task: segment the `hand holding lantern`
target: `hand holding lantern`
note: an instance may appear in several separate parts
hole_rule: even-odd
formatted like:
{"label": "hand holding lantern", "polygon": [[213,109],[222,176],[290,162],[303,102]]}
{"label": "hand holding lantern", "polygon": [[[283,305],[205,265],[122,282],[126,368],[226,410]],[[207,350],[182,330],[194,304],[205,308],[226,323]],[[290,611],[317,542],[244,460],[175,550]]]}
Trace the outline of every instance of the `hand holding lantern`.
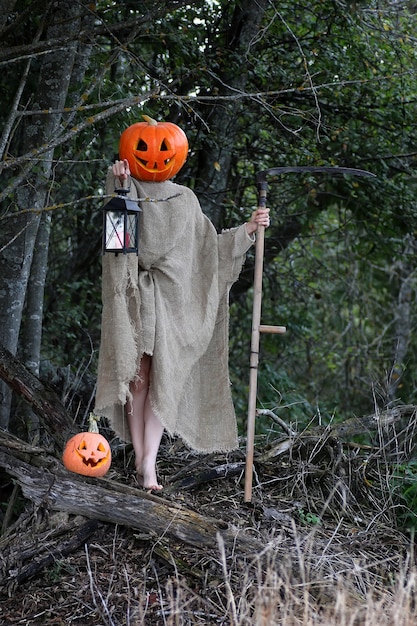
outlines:
{"label": "hand holding lantern", "polygon": [[116,177],[118,177],[122,187],[114,189],[117,196],[111,199],[103,208],[103,255],[107,252],[120,253],[138,253],[139,225],[139,214],[141,210],[137,202],[126,197],[130,189],[124,187],[124,183],[127,179],[130,173],[127,160],[123,162],[119,161],[112,167]]}

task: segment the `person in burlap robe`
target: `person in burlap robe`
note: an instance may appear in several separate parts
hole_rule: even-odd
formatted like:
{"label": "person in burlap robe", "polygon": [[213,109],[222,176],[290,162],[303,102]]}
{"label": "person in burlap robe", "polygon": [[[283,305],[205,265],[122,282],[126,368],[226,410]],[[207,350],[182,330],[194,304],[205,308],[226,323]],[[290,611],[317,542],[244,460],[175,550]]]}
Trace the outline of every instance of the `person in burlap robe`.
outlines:
{"label": "person in burlap robe", "polygon": [[256,209],[247,223],[218,234],[210,220],[203,214],[198,200],[192,190],[169,181],[155,183],[136,180],[130,177],[128,161],[117,161],[109,170],[106,182],[106,193],[113,193],[118,184],[130,186],[129,197],[140,200],[142,210],[140,217],[139,254],[104,254],[102,270],[102,292],[103,308],[95,412],[108,418],[115,433],[123,440],[133,442],[138,479],[143,488],[155,490],[163,489],[157,480],[156,460],[164,428],[170,435],[179,435],[191,448],[200,452],[227,451],[237,448],[237,426],[230,388],[228,364],[229,289],[239,276],[247,251],[254,242],[258,224],[269,226],[269,209]]}

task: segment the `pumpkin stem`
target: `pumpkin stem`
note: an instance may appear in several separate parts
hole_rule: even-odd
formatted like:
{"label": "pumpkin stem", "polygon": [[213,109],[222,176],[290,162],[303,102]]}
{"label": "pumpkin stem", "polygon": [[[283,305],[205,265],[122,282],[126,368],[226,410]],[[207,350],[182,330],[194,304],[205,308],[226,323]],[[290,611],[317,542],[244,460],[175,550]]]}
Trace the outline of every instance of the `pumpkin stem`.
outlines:
{"label": "pumpkin stem", "polygon": [[149,125],[153,126],[157,126],[158,122],[149,116],[147,115],[142,115],[142,117]]}
{"label": "pumpkin stem", "polygon": [[90,412],[88,421],[89,425],[88,432],[97,433],[99,433],[98,423],[100,420],[100,416],[96,416],[96,415]]}

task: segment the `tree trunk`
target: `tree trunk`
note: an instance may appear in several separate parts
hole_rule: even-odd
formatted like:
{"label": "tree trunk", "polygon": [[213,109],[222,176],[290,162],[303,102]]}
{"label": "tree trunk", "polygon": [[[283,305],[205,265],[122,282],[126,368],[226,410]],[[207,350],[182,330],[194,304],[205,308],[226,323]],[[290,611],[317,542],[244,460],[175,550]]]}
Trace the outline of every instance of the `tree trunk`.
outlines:
{"label": "tree trunk", "polygon": [[95,520],[88,520],[81,523],[79,519],[75,518],[63,527],[61,525],[53,530],[50,528],[42,534],[34,534],[23,531],[25,537],[24,550],[16,549],[15,542],[8,541],[6,545],[2,545],[2,568],[0,572],[0,586],[4,589],[8,588],[8,592],[12,593],[16,586],[24,583],[28,580],[41,575],[43,570],[56,563],[79,548],[83,547],[101,524]]}
{"label": "tree trunk", "polygon": [[[203,145],[199,155],[199,170],[201,174],[196,189],[203,210],[218,228],[223,210],[222,203],[227,192],[228,182],[238,123],[238,112],[240,105],[239,100],[232,100],[228,105],[214,107],[211,114],[207,115],[207,122],[212,130],[209,140]],[[228,54],[224,58],[224,66],[219,70],[218,80],[214,82],[213,86],[218,94],[225,96],[232,96],[244,91],[248,78],[248,67],[243,61],[247,52],[258,33],[267,3],[265,0],[245,0],[236,4],[230,23],[224,26],[226,34],[219,57],[222,58],[224,49],[228,49]],[[212,136],[217,137],[219,142],[213,143]]]}
{"label": "tree trunk", "polygon": [[[52,169],[53,150],[45,153],[40,162],[31,164],[25,177],[16,192],[18,212],[11,215],[2,228],[0,239],[0,343],[15,355],[17,349],[27,286],[30,274],[36,238],[40,221],[40,214],[46,202]],[[40,69],[37,92],[33,109],[61,111],[64,107],[75,54],[80,22],[79,16],[80,6],[76,3],[69,3],[64,0],[56,0],[51,5],[51,11],[46,20],[48,27],[45,34],[47,38],[59,39],[62,34],[66,38],[73,34],[74,40],[65,47],[45,56]],[[59,112],[46,115],[34,116],[23,130],[24,151],[46,144],[58,134],[62,116]],[[2,383],[0,387],[0,427],[9,428],[11,394],[9,389]],[[20,213],[26,209],[38,209],[39,213]]]}
{"label": "tree trunk", "polygon": [[[44,291],[47,269],[50,228],[50,215],[47,211],[42,214],[37,234],[35,248],[26,296],[26,309],[21,338],[22,349],[21,354],[22,360],[25,365],[35,376],[39,376],[39,372],[42,332]],[[29,439],[36,442],[39,437],[39,418],[27,403],[23,408],[22,415],[28,431]]]}
{"label": "tree trunk", "polygon": [[405,366],[406,356],[411,337],[412,319],[412,295],[414,290],[415,274],[415,254],[417,247],[416,239],[411,235],[407,235],[405,243],[405,247],[403,256],[396,269],[400,280],[400,284],[395,318],[395,342],[393,360],[388,382],[388,391],[387,389],[388,402],[395,400],[397,389],[400,382]]}

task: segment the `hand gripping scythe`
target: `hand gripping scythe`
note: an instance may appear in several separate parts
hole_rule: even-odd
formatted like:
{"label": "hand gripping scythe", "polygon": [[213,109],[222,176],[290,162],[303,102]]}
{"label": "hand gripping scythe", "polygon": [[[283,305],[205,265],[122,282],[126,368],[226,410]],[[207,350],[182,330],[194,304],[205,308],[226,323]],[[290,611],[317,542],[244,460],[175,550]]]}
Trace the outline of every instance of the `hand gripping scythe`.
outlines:
{"label": "hand gripping scythe", "polygon": [[[253,296],[253,304],[249,387],[247,433],[247,441],[244,502],[250,502],[252,497],[252,484],[256,406],[260,332],[282,334],[286,333],[286,328],[282,326],[261,325],[262,284],[264,249],[264,226],[259,225],[257,230],[255,256]],[[284,166],[263,170],[257,174],[258,202],[258,208],[266,208],[267,177],[291,173],[327,173],[333,175],[346,175],[376,177],[373,173],[359,169],[339,167],[315,166]]]}

